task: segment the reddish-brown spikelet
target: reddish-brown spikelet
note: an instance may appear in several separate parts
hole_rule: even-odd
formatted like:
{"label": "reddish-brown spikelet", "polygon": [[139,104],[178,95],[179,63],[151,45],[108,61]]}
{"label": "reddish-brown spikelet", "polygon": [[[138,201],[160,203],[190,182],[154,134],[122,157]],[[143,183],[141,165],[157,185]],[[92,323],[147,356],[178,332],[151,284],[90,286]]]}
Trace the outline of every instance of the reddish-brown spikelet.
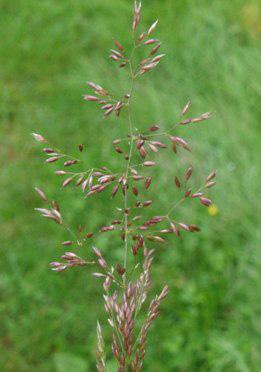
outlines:
{"label": "reddish-brown spikelet", "polygon": [[89,95],[85,95],[83,96],[84,100],[91,101],[97,101],[100,99],[96,96]]}
{"label": "reddish-brown spikelet", "polygon": [[192,232],[199,232],[200,230],[200,228],[196,225],[193,224],[189,226],[189,230]]}
{"label": "reddish-brown spikelet", "polygon": [[151,56],[157,53],[158,49],[161,47],[161,43],[159,43],[155,46],[154,46],[150,53],[150,57]]}
{"label": "reddish-brown spikelet", "polygon": [[145,189],[148,189],[150,186],[152,181],[152,177],[147,177],[145,181]]}
{"label": "reddish-brown spikelet", "polygon": [[138,36],[138,40],[141,41],[143,41],[146,36],[146,34],[147,33],[143,32]]}
{"label": "reddish-brown spikelet", "polygon": [[147,156],[147,152],[145,148],[142,146],[139,148],[139,152],[142,158],[145,158]]}
{"label": "reddish-brown spikelet", "polygon": [[65,241],[61,243],[63,244],[61,245],[68,246],[73,244],[73,242],[71,241]]}
{"label": "reddish-brown spikelet", "polygon": [[190,101],[188,101],[184,107],[182,111],[182,115],[185,115],[188,111],[190,107]]}
{"label": "reddish-brown spikelet", "polygon": [[173,136],[170,137],[170,138],[173,143],[177,145],[182,147],[188,151],[192,151],[191,150],[187,142],[183,139],[179,137]]}
{"label": "reddish-brown spikelet", "polygon": [[207,182],[205,185],[206,188],[210,188],[216,185],[216,182],[214,181],[209,181],[211,182]]}
{"label": "reddish-brown spikelet", "polygon": [[113,144],[116,145],[120,143],[122,141],[119,139],[115,139],[114,141],[113,139]]}
{"label": "reddish-brown spikelet", "polygon": [[137,148],[138,149],[139,149],[144,145],[145,141],[143,139],[138,141],[137,142],[136,146]]}
{"label": "reddish-brown spikelet", "polygon": [[112,60],[117,61],[117,62],[121,60],[119,57],[113,54],[111,54],[110,57]]}
{"label": "reddish-brown spikelet", "polygon": [[106,104],[102,106],[101,105],[101,110],[107,110],[111,108],[113,108],[113,104]]}
{"label": "reddish-brown spikelet", "polygon": [[32,135],[37,142],[43,142],[41,143],[47,142],[45,138],[41,135],[36,133],[32,133]]}
{"label": "reddish-brown spikelet", "polygon": [[124,51],[124,49],[122,45],[121,45],[119,41],[115,40],[114,39],[114,43],[119,50]]}
{"label": "reddish-brown spikelet", "polygon": [[208,176],[206,180],[206,182],[208,182],[212,180],[212,179],[216,177],[216,171],[212,171]]}
{"label": "reddish-brown spikelet", "polygon": [[71,160],[64,162],[64,166],[68,167],[69,166],[73,165],[77,163],[77,160]]}
{"label": "reddish-brown spikelet", "polygon": [[76,186],[80,186],[82,183],[84,179],[84,175],[83,175],[79,177],[76,183]]}
{"label": "reddish-brown spikelet", "polygon": [[36,187],[35,188],[35,189],[38,194],[43,201],[47,202],[48,200],[47,196],[45,194],[40,188]]}
{"label": "reddish-brown spikelet", "polygon": [[151,62],[154,63],[160,61],[165,55],[166,54],[162,54],[155,56],[152,60]]}
{"label": "reddish-brown spikelet", "polygon": [[173,222],[170,222],[171,228],[173,232],[174,232],[177,237],[181,236],[180,235],[180,232],[178,226],[175,226],[177,225]]}
{"label": "reddish-brown spikelet", "polygon": [[71,177],[67,178],[62,184],[62,187],[65,187],[71,183],[73,179],[73,177]]}
{"label": "reddish-brown spikelet", "polygon": [[93,251],[98,258],[102,258],[102,257],[101,253],[99,249],[95,247],[91,248],[93,249]]}
{"label": "reddish-brown spikelet", "polygon": [[156,20],[150,27],[147,33],[149,35],[154,31],[157,26],[158,22],[158,20]]}
{"label": "reddish-brown spikelet", "polygon": [[119,147],[117,146],[114,148],[117,153],[123,154],[125,152]]}
{"label": "reddish-brown spikelet", "polygon": [[144,45],[150,45],[155,43],[159,41],[156,39],[148,39],[150,40],[146,40],[144,43]]}
{"label": "reddish-brown spikelet", "polygon": [[132,30],[135,31],[137,28],[139,24],[140,18],[141,6],[141,2],[140,2],[137,4],[136,0],[134,3],[134,17],[132,26]]}
{"label": "reddish-brown spikelet", "polygon": [[189,226],[187,224],[183,223],[180,223],[178,224],[181,228],[182,229],[186,231],[189,231]]}
{"label": "reddish-brown spikelet", "polygon": [[202,194],[204,193],[199,192],[198,193],[194,193],[190,196],[193,198],[198,198],[204,195]]}
{"label": "reddish-brown spikelet", "polygon": [[159,152],[158,151],[157,147],[151,143],[149,142],[148,141],[148,146],[151,150],[152,151],[155,153]]}
{"label": "reddish-brown spikelet", "polygon": [[189,197],[191,194],[191,188],[187,190],[186,190],[185,194],[185,198]]}
{"label": "reddish-brown spikelet", "polygon": [[159,236],[152,235],[148,235],[146,238],[151,241],[153,241],[159,243],[163,243],[167,240]]}
{"label": "reddish-brown spikelet", "polygon": [[142,203],[143,207],[147,207],[151,205],[152,204],[152,200],[148,200]]}
{"label": "reddish-brown spikelet", "polygon": [[156,165],[157,164],[153,161],[145,161],[143,164],[144,166],[149,167]]}
{"label": "reddish-brown spikelet", "polygon": [[160,148],[167,148],[167,146],[163,143],[159,141],[150,141],[150,143]]}
{"label": "reddish-brown spikelet", "polygon": [[114,230],[115,228],[115,226],[113,225],[109,226],[103,226],[100,230],[101,232],[105,232]]}
{"label": "reddish-brown spikelet", "polygon": [[209,199],[204,197],[200,197],[200,200],[201,204],[202,204],[208,207],[208,206],[212,204],[212,201]]}
{"label": "reddish-brown spikelet", "polygon": [[51,157],[47,159],[46,158],[46,163],[51,163],[55,162],[61,158],[58,156],[53,156],[55,157]]}
{"label": "reddish-brown spikelet", "polygon": [[55,152],[52,148],[43,148],[43,152],[48,153],[46,154],[51,154]]}
{"label": "reddish-brown spikelet", "polygon": [[175,178],[175,183],[178,189],[179,188],[181,187],[181,184],[178,177],[176,175]]}
{"label": "reddish-brown spikelet", "polygon": [[115,107],[111,107],[105,111],[104,116],[108,116],[109,115],[113,112],[114,108]]}
{"label": "reddish-brown spikelet", "polygon": [[117,263],[116,268],[117,271],[120,276],[124,275],[124,274],[126,270],[126,269],[122,267],[119,263]]}
{"label": "reddish-brown spikelet", "polygon": [[190,178],[192,174],[193,170],[193,168],[191,167],[189,167],[186,172],[185,175],[186,180],[188,181]]}
{"label": "reddish-brown spikelet", "polygon": [[160,126],[156,124],[153,125],[148,129],[153,132],[159,130],[160,128]]}
{"label": "reddish-brown spikelet", "polygon": [[145,73],[152,70],[153,69],[157,66],[158,62],[153,62],[155,63],[150,63],[141,67],[141,74]]}
{"label": "reddish-brown spikelet", "polygon": [[59,213],[60,209],[60,208],[57,202],[53,200],[51,203],[53,209],[57,210]]}
{"label": "reddish-brown spikelet", "polygon": [[83,150],[83,144],[79,144],[78,147],[79,151],[82,152]]}
{"label": "reddish-brown spikelet", "polygon": [[138,196],[138,189],[136,187],[132,187],[132,191],[135,196]]}
{"label": "reddish-brown spikelet", "polygon": [[89,179],[87,179],[89,178],[85,179],[82,183],[81,187],[83,192],[85,191],[89,183]]}
{"label": "reddish-brown spikelet", "polygon": [[119,189],[119,183],[115,185],[112,192],[112,197],[114,197],[118,191]]}

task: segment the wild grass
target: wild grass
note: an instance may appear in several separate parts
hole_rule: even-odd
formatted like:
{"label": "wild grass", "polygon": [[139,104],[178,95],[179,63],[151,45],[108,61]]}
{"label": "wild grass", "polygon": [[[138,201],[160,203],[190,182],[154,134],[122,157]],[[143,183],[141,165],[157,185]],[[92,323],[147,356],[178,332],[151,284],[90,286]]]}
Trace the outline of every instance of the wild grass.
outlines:
{"label": "wild grass", "polygon": [[[200,235],[176,242],[167,254],[158,254],[155,284],[160,283],[163,273],[170,272],[168,279],[172,301],[167,301],[162,308],[163,316],[159,319],[151,335],[146,367],[150,371],[258,371],[258,322],[257,309],[260,278],[259,274],[260,254],[257,245],[259,215],[258,195],[260,131],[260,51],[258,41],[260,37],[260,13],[257,0],[249,1],[238,0],[198,1],[144,0],[144,22],[149,26],[156,16],[160,18],[159,38],[166,40],[163,49],[170,50],[165,62],[155,76],[144,79],[136,99],[142,96],[145,105],[136,108],[145,128],[155,119],[168,128],[189,97],[193,103],[193,115],[207,109],[217,112],[212,121],[191,131],[190,140],[197,156],[193,162],[196,170],[201,163],[200,174],[208,172],[213,167],[217,168],[219,181],[215,194],[218,213],[210,217],[204,208],[194,211],[184,209],[182,215],[205,227]],[[67,238],[53,226],[48,225],[32,210],[38,200],[33,190],[34,184],[49,184],[47,192],[61,200],[56,175],[50,176],[49,169],[43,168],[35,155],[38,150],[31,142],[29,133],[39,130],[69,152],[78,151],[73,145],[78,141],[87,145],[86,165],[94,158],[100,163],[112,150],[102,144],[108,129],[117,137],[118,126],[94,115],[95,109],[83,102],[81,96],[86,90],[85,81],[91,79],[113,88],[124,74],[110,65],[105,52],[103,61],[100,53],[110,47],[113,36],[125,38],[130,20],[130,1],[68,0],[62,2],[23,0],[13,2],[2,0],[0,16],[0,76],[2,84],[0,91],[1,143],[0,212],[1,234],[0,314],[1,318],[0,340],[1,348],[0,365],[4,365],[4,371],[92,371],[94,367],[95,335],[89,331],[95,322],[101,306],[96,300],[98,292],[95,279],[91,279],[84,271],[77,270],[58,276],[50,273],[46,262],[63,253],[59,242]],[[71,198],[73,191],[68,189],[62,196],[68,218],[75,227],[84,215],[90,227],[105,223],[106,208],[110,209],[104,198],[83,204],[81,198]],[[176,164],[166,158],[166,167],[172,171]],[[167,180],[163,177],[157,187],[165,189]],[[111,249],[107,236],[103,236],[104,243]],[[166,201],[164,193],[160,201],[164,205]],[[87,146],[95,140],[96,146]]]}

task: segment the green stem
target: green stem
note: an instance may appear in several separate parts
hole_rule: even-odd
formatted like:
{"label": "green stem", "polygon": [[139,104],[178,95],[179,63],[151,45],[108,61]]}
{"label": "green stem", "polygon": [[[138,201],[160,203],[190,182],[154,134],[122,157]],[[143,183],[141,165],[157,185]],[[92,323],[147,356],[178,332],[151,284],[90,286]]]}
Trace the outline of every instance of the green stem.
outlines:
{"label": "green stem", "polygon": [[[131,53],[129,64],[131,79],[130,97],[128,103],[128,118],[130,139],[130,143],[128,159],[125,174],[125,178],[128,179],[130,167],[134,141],[133,130],[133,125],[131,115],[131,108],[130,108],[134,87],[134,80],[135,78],[133,72],[132,63],[132,59],[134,52],[136,48],[134,44],[134,47]],[[126,275],[127,267],[128,245],[128,237],[127,233],[128,223],[128,214],[125,212],[127,208],[128,204],[128,200],[127,195],[128,191],[127,188],[124,197],[124,229],[125,233],[124,250],[124,261],[123,266],[125,269],[125,274],[124,274],[123,279],[124,287],[126,284]]]}

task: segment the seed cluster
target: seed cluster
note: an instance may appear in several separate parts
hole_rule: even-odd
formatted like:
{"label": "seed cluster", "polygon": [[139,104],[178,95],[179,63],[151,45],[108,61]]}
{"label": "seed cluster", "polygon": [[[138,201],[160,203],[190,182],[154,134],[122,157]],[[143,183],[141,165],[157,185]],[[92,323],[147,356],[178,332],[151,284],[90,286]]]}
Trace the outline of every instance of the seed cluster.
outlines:
{"label": "seed cluster", "polygon": [[[172,185],[180,195],[178,200],[170,203],[169,209],[157,215],[144,213],[154,203],[149,194],[155,178],[153,170],[161,165],[157,158],[161,152],[170,150],[174,156],[181,151],[192,151],[190,144],[183,137],[177,136],[177,129],[200,123],[210,118],[213,113],[207,112],[195,117],[187,117],[191,106],[190,101],[185,105],[178,120],[166,130],[158,123],[150,124],[147,130],[141,131],[134,126],[131,110],[136,81],[141,79],[143,75],[157,67],[164,54],[157,54],[162,42],[152,36],[158,24],[158,19],[145,31],[138,33],[141,14],[141,4],[135,1],[132,27],[133,47],[130,52],[116,39],[108,57],[122,68],[129,67],[130,90],[116,97],[97,83],[87,82],[92,93],[84,95],[84,100],[96,103],[105,117],[114,114],[119,117],[122,111],[126,109],[128,120],[128,130],[125,130],[125,137],[112,140],[113,151],[122,159],[122,166],[111,169],[103,165],[93,167],[86,170],[77,170],[83,164],[85,145],[78,144],[79,157],[70,156],[54,146],[40,134],[32,133],[34,139],[42,145],[47,164],[59,164],[59,169],[55,169],[55,174],[62,178],[61,189],[72,186],[80,189],[85,200],[104,192],[117,203],[117,215],[102,226],[97,226],[96,231],[85,231],[81,225],[76,232],[68,226],[57,202],[48,199],[44,191],[37,186],[35,190],[41,199],[48,207],[35,209],[44,217],[52,220],[65,229],[73,238],[62,242],[63,247],[82,248],[89,244],[97,234],[116,233],[119,239],[117,243],[123,247],[123,258],[111,266],[101,250],[94,246],[86,254],[89,258],[83,258],[71,251],[63,254],[60,261],[50,263],[52,270],[58,272],[81,266],[94,266],[98,269],[91,274],[102,281],[105,308],[112,331],[112,352],[117,361],[119,372],[142,371],[149,330],[159,313],[161,303],[168,294],[168,285],[164,285],[161,293],[150,302],[144,322],[140,327],[137,318],[144,306],[151,286],[150,270],[153,261],[154,251],[146,246],[166,243],[168,236],[180,237],[183,232],[200,232],[200,227],[195,224],[178,220],[173,213],[183,202],[196,201],[207,207],[213,203],[205,193],[215,185],[216,171],[211,172],[200,187],[194,187],[191,182],[194,172],[192,166],[187,167],[182,176],[172,175]],[[97,322],[97,345],[96,360],[97,370],[101,372],[106,371],[106,346],[103,339],[100,323]],[[135,66],[134,55],[138,48],[145,49],[146,56]]]}

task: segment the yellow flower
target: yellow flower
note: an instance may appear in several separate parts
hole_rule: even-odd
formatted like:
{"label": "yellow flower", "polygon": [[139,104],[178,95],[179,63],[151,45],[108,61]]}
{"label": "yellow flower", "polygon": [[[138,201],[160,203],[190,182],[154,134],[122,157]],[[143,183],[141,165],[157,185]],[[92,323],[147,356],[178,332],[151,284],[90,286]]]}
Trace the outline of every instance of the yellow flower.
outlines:
{"label": "yellow flower", "polygon": [[219,209],[218,209],[217,205],[213,204],[208,207],[208,212],[210,216],[215,216],[219,213]]}

